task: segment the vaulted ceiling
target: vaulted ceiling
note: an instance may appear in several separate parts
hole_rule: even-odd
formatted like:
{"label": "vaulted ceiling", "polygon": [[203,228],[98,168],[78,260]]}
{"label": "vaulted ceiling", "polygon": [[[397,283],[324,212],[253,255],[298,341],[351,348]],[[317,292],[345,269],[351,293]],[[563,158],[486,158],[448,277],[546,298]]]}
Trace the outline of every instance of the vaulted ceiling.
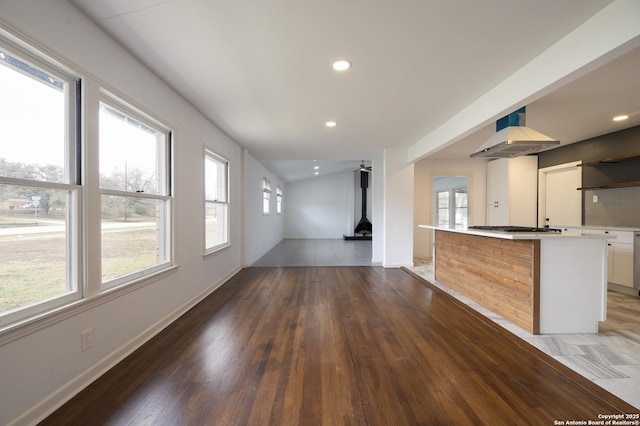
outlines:
{"label": "vaulted ceiling", "polygon": [[[551,49],[560,49],[565,38],[581,27],[604,33],[592,20],[612,5],[640,12],[626,0],[535,0],[461,0],[389,1],[341,0],[305,1],[281,0],[69,0],[274,173],[287,182],[312,176],[312,160],[320,161],[322,173],[356,168],[361,160],[379,159],[384,148],[412,148],[420,154],[420,140],[430,148],[422,150],[428,158],[466,159],[493,130],[492,123],[505,109],[527,100],[527,125],[568,143],[640,124],[640,37],[636,37],[601,59],[563,76],[544,88],[534,88],[535,78],[524,78],[515,84],[532,85],[531,93],[521,99],[485,108],[478,102]],[[353,66],[345,72],[335,72],[330,65],[337,59],[348,59]],[[632,118],[621,124],[611,122],[612,115],[627,112]],[[595,45],[587,38],[583,47],[586,56]],[[324,125],[330,119],[338,124],[331,129]],[[450,122],[460,115],[459,127]],[[549,69],[565,65],[549,63]],[[575,48],[566,55],[576,56]],[[475,115],[474,107],[484,113]]]}

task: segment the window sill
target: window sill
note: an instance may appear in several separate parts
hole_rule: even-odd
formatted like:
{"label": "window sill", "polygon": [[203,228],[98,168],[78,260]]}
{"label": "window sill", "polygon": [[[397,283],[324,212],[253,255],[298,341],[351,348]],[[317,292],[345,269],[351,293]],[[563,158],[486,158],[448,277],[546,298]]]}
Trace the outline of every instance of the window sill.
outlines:
{"label": "window sill", "polygon": [[0,328],[0,346],[4,345],[33,333],[51,326],[57,323],[104,304],[165,278],[175,273],[179,266],[173,264],[172,266],[124,285],[112,288],[92,297],[83,299],[27,319],[6,325]]}
{"label": "window sill", "polygon": [[203,257],[206,258],[219,252],[227,249],[231,247],[231,243],[227,243],[205,250]]}

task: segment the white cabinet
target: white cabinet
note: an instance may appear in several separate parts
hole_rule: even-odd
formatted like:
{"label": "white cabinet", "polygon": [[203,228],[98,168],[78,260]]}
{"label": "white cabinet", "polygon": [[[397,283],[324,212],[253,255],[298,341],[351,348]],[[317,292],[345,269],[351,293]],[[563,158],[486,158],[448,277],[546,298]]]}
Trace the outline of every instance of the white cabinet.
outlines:
{"label": "white cabinet", "polygon": [[613,242],[609,243],[610,248],[609,255],[612,259],[611,264],[611,270],[608,276],[608,281],[617,284],[627,287],[633,288],[633,245]]}
{"label": "white cabinet", "polygon": [[491,160],[487,164],[487,204],[509,203],[509,160],[505,159]]}
{"label": "white cabinet", "polygon": [[609,231],[609,234],[615,238],[608,241],[610,261],[610,270],[608,276],[608,281],[612,283],[631,288],[633,288],[634,274],[634,257],[633,232],[629,231]]}
{"label": "white cabinet", "polygon": [[511,223],[509,216],[509,205],[506,203],[495,203],[487,206],[487,225],[493,226],[516,225],[513,223]]}
{"label": "white cabinet", "polygon": [[608,282],[622,286],[633,288],[634,282],[634,256],[633,235],[633,231],[621,231],[606,229],[583,228],[583,234],[589,234],[606,235],[611,237],[608,241],[608,269],[607,278]]}
{"label": "white cabinet", "polygon": [[510,159],[498,159],[487,162],[487,225],[494,226],[508,225],[537,227],[537,156],[523,156]]}

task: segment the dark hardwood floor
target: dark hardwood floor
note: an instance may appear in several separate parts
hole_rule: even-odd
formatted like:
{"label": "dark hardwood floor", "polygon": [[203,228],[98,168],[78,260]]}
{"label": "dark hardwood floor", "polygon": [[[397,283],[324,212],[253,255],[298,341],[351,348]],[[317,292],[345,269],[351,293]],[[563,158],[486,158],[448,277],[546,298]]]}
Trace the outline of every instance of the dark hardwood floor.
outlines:
{"label": "dark hardwood floor", "polygon": [[251,268],[243,270],[213,294],[46,419],[44,425],[317,425],[402,425],[527,424],[554,425],[554,420],[597,420],[598,414],[633,413],[637,410],[472,311],[405,270],[374,267],[323,267],[315,268]]}

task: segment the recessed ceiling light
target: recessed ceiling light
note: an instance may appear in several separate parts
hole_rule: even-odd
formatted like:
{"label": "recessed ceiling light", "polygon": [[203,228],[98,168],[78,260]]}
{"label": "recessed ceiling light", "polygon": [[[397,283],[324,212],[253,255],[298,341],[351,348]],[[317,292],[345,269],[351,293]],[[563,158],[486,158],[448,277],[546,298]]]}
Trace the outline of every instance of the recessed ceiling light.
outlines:
{"label": "recessed ceiling light", "polygon": [[319,175],[319,172],[316,171],[314,174],[315,175]]}
{"label": "recessed ceiling light", "polygon": [[318,170],[319,168],[319,166],[314,166],[314,170]]}
{"label": "recessed ceiling light", "polygon": [[331,128],[336,126],[338,124],[334,121],[327,121],[325,124],[326,126]]}
{"label": "recessed ceiling light", "polygon": [[628,119],[630,117],[627,115],[620,115],[613,118],[613,121],[623,121]]}
{"label": "recessed ceiling light", "polygon": [[347,60],[339,60],[337,61],[336,61],[332,64],[332,68],[337,71],[344,71],[350,68],[351,66],[351,62]]}

